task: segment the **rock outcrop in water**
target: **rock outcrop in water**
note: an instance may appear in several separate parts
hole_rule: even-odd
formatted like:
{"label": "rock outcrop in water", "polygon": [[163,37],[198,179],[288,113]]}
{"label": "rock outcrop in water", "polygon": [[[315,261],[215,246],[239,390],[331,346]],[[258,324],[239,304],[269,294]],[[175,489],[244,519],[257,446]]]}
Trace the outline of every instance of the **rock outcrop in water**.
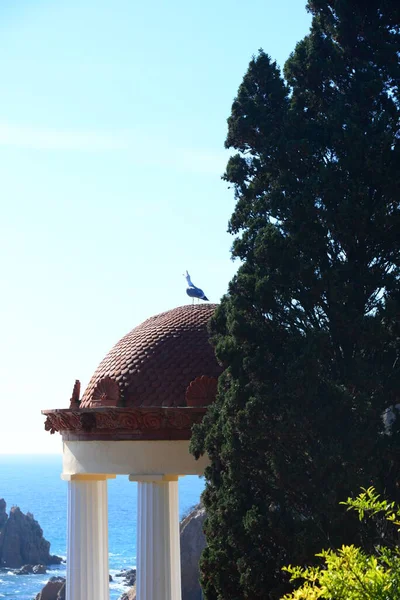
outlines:
{"label": "rock outcrop in water", "polygon": [[123,578],[123,584],[127,586],[134,586],[136,582],[136,569],[134,568],[132,569],[126,570],[126,569],[115,575],[116,578]]}
{"label": "rock outcrop in water", "polygon": [[41,565],[59,564],[62,560],[61,558],[50,554],[50,544],[43,536],[43,532],[40,526],[31,513],[24,514],[18,507],[12,507],[8,516],[6,509],[6,503],[4,499],[0,499],[0,567],[18,568],[24,565]]}
{"label": "rock outcrop in water", "polygon": [[21,568],[15,571],[15,574],[19,575],[36,574],[45,574],[47,573],[47,569],[45,565],[23,565]]}
{"label": "rock outcrop in water", "polygon": [[65,578],[61,577],[52,577],[46,584],[43,588],[41,592],[37,594],[35,600],[65,600],[66,593]]}
{"label": "rock outcrop in water", "polygon": [[129,591],[125,593],[121,596],[120,600],[136,600],[136,585],[129,590]]}

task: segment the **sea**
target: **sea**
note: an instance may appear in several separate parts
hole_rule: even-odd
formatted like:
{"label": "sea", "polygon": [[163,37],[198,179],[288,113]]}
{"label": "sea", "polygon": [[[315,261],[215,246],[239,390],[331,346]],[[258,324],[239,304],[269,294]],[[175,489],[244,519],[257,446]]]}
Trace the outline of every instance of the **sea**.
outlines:
{"label": "sea", "polygon": [[[51,544],[50,553],[66,558],[67,508],[67,483],[61,480],[62,462],[62,455],[0,455],[0,498],[4,498],[7,504],[7,513],[12,506],[19,506],[23,513],[31,512],[43,530],[44,536]],[[110,600],[117,600],[127,589],[116,575],[123,570],[135,567],[136,561],[137,483],[129,482],[128,476],[117,476],[115,480],[108,480],[109,552],[109,571],[113,579],[110,583]],[[11,569],[0,569],[0,598],[20,600],[33,600],[51,576],[66,576],[65,563],[58,566],[50,566],[46,575],[16,575]],[[179,479],[179,504],[181,517],[185,515],[198,503],[204,487],[204,480],[196,476],[187,476]]]}

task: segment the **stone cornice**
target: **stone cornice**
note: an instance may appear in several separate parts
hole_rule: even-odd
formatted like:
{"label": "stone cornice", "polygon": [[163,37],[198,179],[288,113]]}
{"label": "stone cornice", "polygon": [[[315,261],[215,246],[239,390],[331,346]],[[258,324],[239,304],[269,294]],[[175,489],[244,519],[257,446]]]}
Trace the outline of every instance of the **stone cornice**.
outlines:
{"label": "stone cornice", "polygon": [[43,410],[42,414],[46,416],[45,429],[51,433],[59,432],[65,440],[89,441],[96,440],[183,440],[190,439],[192,425],[201,421],[206,411],[206,407],[147,407],[121,408],[100,407],[82,409],[76,408],[48,410]]}

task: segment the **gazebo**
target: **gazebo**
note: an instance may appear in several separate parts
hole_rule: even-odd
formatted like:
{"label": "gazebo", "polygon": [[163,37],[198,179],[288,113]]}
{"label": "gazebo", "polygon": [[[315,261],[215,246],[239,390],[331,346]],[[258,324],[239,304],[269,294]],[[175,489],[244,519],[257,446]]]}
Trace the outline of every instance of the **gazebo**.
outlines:
{"label": "gazebo", "polygon": [[81,398],[79,381],[75,382],[69,408],[42,411],[46,417],[45,428],[51,433],[60,432],[63,442],[63,467],[62,478],[68,482],[67,600],[109,600],[107,479],[126,474],[131,481],[138,481],[137,549],[137,600],[181,600],[178,482],[179,475],[202,474],[208,459],[195,460],[188,450],[192,424],[200,422],[207,407],[215,398],[218,377],[221,372],[208,339],[207,324],[217,305],[203,304],[182,306],[148,319],[125,336],[115,345],[100,364]]}

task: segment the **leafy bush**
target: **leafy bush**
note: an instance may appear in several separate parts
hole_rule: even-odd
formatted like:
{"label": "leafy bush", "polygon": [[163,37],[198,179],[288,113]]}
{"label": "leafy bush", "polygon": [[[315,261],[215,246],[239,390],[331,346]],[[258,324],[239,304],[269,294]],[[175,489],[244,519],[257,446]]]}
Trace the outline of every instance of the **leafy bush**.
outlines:
{"label": "leafy bush", "polygon": [[[398,547],[377,546],[374,555],[369,555],[353,545],[343,545],[338,551],[327,550],[315,555],[323,559],[323,566],[309,567],[305,568],[289,566],[284,568],[291,576],[291,581],[303,580],[302,586],[290,594],[285,595],[282,600],[315,600],[319,599],[334,600],[398,600],[400,596],[400,552]],[[356,499],[349,499],[342,504],[346,504],[349,510],[357,510],[360,520],[382,514],[386,521],[395,525],[400,525],[400,507],[381,499],[371,486],[362,492]]]}

